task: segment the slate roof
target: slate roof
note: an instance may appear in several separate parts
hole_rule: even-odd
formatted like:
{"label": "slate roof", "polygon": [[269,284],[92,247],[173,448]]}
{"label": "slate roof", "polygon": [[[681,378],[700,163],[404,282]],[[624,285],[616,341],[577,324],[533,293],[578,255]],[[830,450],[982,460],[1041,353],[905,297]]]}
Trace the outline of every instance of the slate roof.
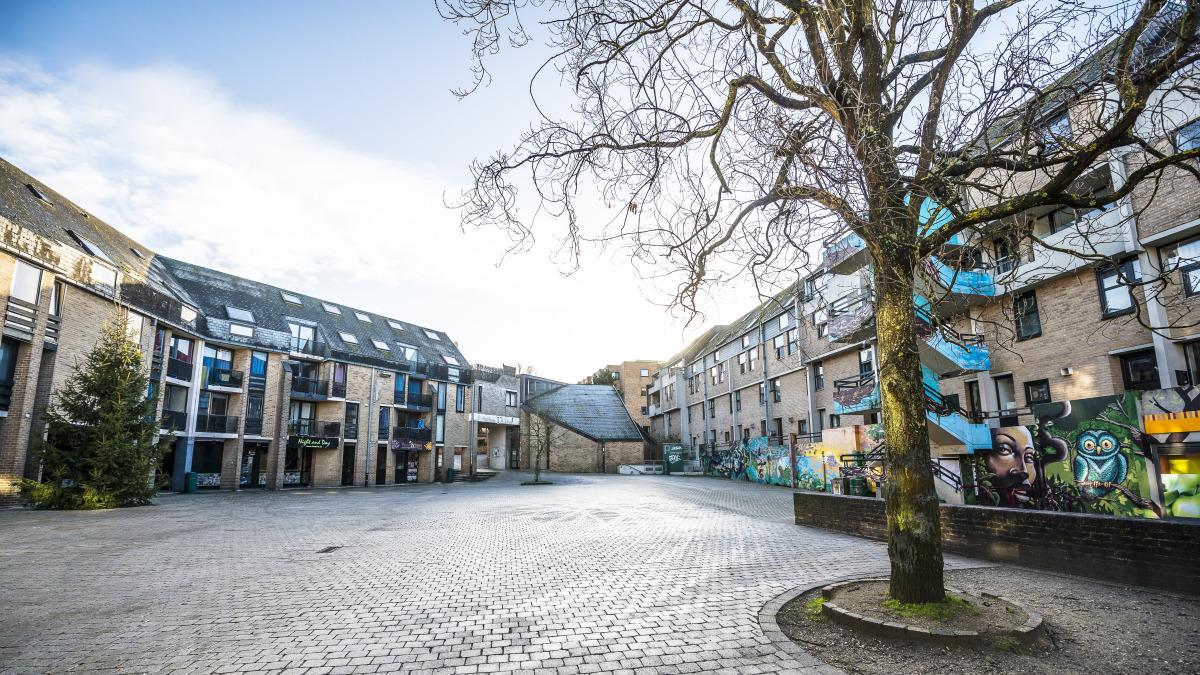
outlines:
{"label": "slate roof", "polygon": [[[78,274],[72,274],[73,263],[100,264],[102,258],[94,257],[77,235],[102,251],[105,265],[122,271],[120,299],[133,308],[218,342],[287,351],[290,347],[289,320],[315,326],[319,344],[327,346],[332,359],[405,370],[412,361],[469,369],[470,363],[446,333],[382,315],[162,256],[127,236],[4,159],[0,158],[0,215],[53,244],[59,250],[39,257],[45,265],[58,256],[60,271],[79,283]],[[253,338],[230,334],[229,306],[251,311],[255,321],[238,321],[254,327]],[[200,314],[194,322],[181,321],[180,310],[185,303]],[[401,343],[418,350],[413,360],[405,358]],[[340,331],[357,336],[358,345],[341,340]],[[298,305],[284,301],[281,290],[301,299]],[[323,302],[340,307],[340,316],[323,310]],[[383,351],[372,344],[374,338],[392,347]],[[356,311],[370,317],[370,323],[357,318]],[[449,355],[458,365],[445,361]],[[389,321],[402,327],[394,329]]]}
{"label": "slate roof", "polygon": [[528,411],[544,417],[594,441],[639,441],[644,440],[641,431],[631,417],[616,389],[608,385],[567,384],[527,400],[523,407]]}

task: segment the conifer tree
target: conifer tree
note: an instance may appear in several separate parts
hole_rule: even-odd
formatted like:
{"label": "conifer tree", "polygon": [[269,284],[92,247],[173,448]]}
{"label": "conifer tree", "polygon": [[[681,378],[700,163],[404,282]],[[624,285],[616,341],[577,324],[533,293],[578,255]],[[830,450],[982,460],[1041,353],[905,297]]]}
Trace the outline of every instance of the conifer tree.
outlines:
{"label": "conifer tree", "polygon": [[26,502],[38,508],[90,509],[148,504],[156,491],[154,475],[170,437],[158,437],[158,424],[155,419],[156,397],[148,395],[148,379],[140,346],[129,334],[126,310],[119,311],[102,326],[99,339],[84,361],[70,377],[47,411],[47,435],[41,446],[42,482],[26,481],[22,489]]}

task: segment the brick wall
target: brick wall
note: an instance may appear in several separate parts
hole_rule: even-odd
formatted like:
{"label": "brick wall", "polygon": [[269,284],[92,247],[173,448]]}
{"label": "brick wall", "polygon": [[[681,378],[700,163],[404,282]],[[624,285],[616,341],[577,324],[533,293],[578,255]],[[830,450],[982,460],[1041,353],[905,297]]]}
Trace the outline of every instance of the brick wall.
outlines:
{"label": "brick wall", "polygon": [[[1096,515],[945,504],[940,505],[945,550],[974,557],[1097,578],[1115,582],[1150,586],[1191,593],[1200,593],[1200,568],[1194,562],[1200,558],[1200,522],[1138,519]],[[886,539],[884,504],[880,499],[798,491],[793,494],[796,524],[821,527],[875,539]]]}

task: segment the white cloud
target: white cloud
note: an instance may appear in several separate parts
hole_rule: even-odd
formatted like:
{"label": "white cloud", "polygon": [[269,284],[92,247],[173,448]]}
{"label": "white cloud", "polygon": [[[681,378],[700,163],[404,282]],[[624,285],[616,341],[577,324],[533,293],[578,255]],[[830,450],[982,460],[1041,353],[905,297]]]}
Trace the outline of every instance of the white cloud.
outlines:
{"label": "white cloud", "polygon": [[[658,297],[638,285],[625,259],[592,255],[579,274],[564,279],[543,252],[509,259],[502,267],[495,267],[506,242],[498,231],[459,232],[456,213],[443,207],[443,194],[454,194],[458,186],[426,169],[343,146],[280,115],[237,105],[216,83],[189,71],[163,66],[121,70],[91,64],[53,75],[30,63],[0,60],[0,154],[105,220],[165,255],[209,266],[446,330],[474,362],[531,364],[550,376],[575,379],[608,362],[628,358],[666,358],[683,343],[682,326],[642,296]],[[396,133],[437,133],[431,130],[398,129]]]}

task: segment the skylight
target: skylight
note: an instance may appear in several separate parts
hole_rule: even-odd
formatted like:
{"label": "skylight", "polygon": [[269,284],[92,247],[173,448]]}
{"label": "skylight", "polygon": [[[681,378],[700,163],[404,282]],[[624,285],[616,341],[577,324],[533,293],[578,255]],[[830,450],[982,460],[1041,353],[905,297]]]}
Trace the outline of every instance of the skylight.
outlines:
{"label": "skylight", "polygon": [[430,339],[440,341],[440,336],[435,332],[425,328],[425,333]]}
{"label": "skylight", "polygon": [[32,194],[33,194],[40,200],[48,204],[52,204],[48,197],[37,187],[32,184],[25,184]]}
{"label": "skylight", "polygon": [[417,349],[413,346],[402,343],[396,343],[404,352],[405,359],[410,361],[415,359],[418,353]]}
{"label": "skylight", "polygon": [[227,315],[229,319],[249,323],[256,323],[254,316],[250,311],[241,308],[230,306],[226,306]]}
{"label": "skylight", "polygon": [[362,312],[355,311],[355,315],[357,319],[364,322],[371,323],[372,321],[370,316]]}
{"label": "skylight", "polygon": [[358,340],[356,336],[352,334],[345,332],[339,332],[339,336],[344,343],[351,344],[358,344]]}
{"label": "skylight", "polygon": [[73,231],[69,230],[67,231],[86,252],[93,256],[101,259],[115,266],[115,264],[101,248],[93,242]]}
{"label": "skylight", "polygon": [[288,303],[298,305],[303,305],[300,297],[285,291],[281,291],[281,296],[284,301]]}
{"label": "skylight", "polygon": [[394,320],[389,319],[387,322],[389,326],[396,330],[404,330],[404,326],[398,322]]}
{"label": "skylight", "polygon": [[448,355],[443,355],[443,358],[448,364],[458,366],[459,362],[455,357]]}
{"label": "skylight", "polygon": [[138,258],[140,259],[144,259],[145,257],[142,253],[142,252],[135,248],[131,247],[130,248],[131,252]]}
{"label": "skylight", "polygon": [[390,351],[390,346],[386,342],[376,339],[372,339],[373,345],[378,349],[385,351]]}
{"label": "skylight", "polygon": [[340,315],[341,311],[339,307],[335,305],[328,303],[323,302],[322,305],[325,311],[329,313],[334,314]]}

